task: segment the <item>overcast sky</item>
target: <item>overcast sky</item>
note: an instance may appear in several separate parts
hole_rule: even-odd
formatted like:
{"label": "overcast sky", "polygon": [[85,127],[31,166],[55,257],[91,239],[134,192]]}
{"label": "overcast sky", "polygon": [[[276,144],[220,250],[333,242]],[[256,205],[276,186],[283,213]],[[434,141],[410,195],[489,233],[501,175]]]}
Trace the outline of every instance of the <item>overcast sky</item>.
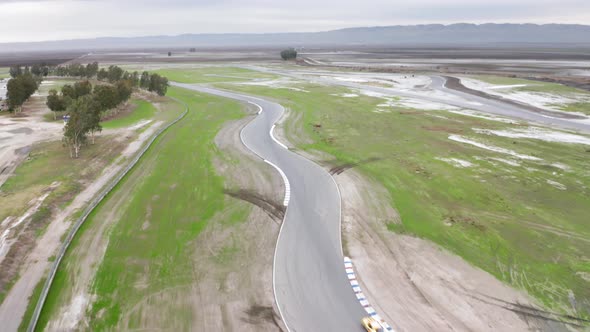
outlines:
{"label": "overcast sky", "polygon": [[346,27],[465,22],[476,23],[494,22],[499,23],[569,23],[590,24],[590,0],[289,0],[123,0],[0,0],[0,42],[31,41],[113,36],[171,35],[187,33],[262,32],[319,31]]}

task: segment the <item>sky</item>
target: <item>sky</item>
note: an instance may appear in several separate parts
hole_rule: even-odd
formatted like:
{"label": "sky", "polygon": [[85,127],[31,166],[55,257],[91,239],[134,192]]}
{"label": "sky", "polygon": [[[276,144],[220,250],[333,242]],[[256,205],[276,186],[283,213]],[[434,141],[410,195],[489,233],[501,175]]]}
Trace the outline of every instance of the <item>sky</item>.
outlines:
{"label": "sky", "polygon": [[0,42],[20,42],[118,36],[175,35],[189,33],[216,33],[239,32],[246,33],[323,31],[348,27],[421,24],[438,23],[447,24],[460,22],[473,23],[559,23],[590,24],[590,0],[289,0],[122,0],[0,0]]}

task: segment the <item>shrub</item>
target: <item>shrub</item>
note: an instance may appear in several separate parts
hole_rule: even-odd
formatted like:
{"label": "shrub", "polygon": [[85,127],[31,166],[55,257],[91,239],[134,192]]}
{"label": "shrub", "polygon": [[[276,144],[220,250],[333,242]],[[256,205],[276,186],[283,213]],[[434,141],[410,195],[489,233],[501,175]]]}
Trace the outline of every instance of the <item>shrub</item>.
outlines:
{"label": "shrub", "polygon": [[281,56],[283,60],[289,60],[296,59],[297,55],[297,51],[295,49],[291,48],[289,49],[284,50],[281,52]]}

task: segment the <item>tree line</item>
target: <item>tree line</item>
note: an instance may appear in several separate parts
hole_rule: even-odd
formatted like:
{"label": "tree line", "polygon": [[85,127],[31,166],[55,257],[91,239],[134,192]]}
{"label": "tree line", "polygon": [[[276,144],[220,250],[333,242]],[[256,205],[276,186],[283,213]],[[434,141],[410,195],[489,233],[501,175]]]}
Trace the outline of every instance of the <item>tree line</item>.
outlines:
{"label": "tree line", "polygon": [[57,112],[66,112],[68,117],[64,130],[64,142],[69,146],[71,157],[77,158],[83,145],[87,143],[90,135],[93,145],[95,133],[102,131],[100,123],[105,117],[119,111],[119,106],[129,100],[135,88],[144,89],[164,96],[167,91],[168,85],[168,79],[157,74],[129,72],[117,66],[112,65],[107,68],[100,68],[96,62],[87,65],[71,64],[64,66],[59,66],[54,69],[54,75],[83,78],[89,79],[94,77],[100,82],[94,86],[87,80],[70,85],[64,85],[59,93],[55,90],[50,90],[47,99],[47,105],[54,113],[54,119]]}
{"label": "tree line", "polygon": [[9,71],[10,77],[15,78],[28,73],[36,77],[44,77],[49,75],[50,70],[50,66],[43,64],[35,64],[30,67],[28,66],[23,67],[21,66],[14,66],[10,67]]}
{"label": "tree line", "polygon": [[47,105],[56,115],[56,112],[67,112],[67,121],[64,130],[64,142],[69,146],[71,158],[78,158],[81,147],[88,141],[88,134],[92,139],[92,144],[94,144],[95,133],[102,130],[100,123],[105,114],[129,100],[133,91],[133,87],[129,81],[121,80],[112,85],[110,84],[101,84],[93,86],[89,81],[76,82],[74,85],[64,85],[59,93],[55,90],[51,90],[47,98]]}
{"label": "tree line", "polygon": [[115,83],[122,80],[130,82],[132,86],[154,92],[162,96],[166,94],[169,83],[167,78],[154,73],[153,75],[146,71],[140,74],[137,71],[129,72],[113,64],[107,68],[99,68],[98,62],[94,62],[86,65],[74,63],[63,66],[56,66],[51,72],[53,75],[63,77],[74,77],[91,79],[95,78],[100,81]]}
{"label": "tree line", "polygon": [[94,62],[85,65],[77,63],[73,63],[66,65],[61,65],[54,67],[50,69],[50,73],[55,76],[64,77],[68,76],[71,77],[87,78],[90,79],[96,77],[99,70],[99,66],[98,62]]}
{"label": "tree line", "polygon": [[[100,121],[106,116],[118,111],[118,107],[129,99],[135,88],[144,89],[162,96],[166,94],[169,83],[167,78],[156,74],[151,74],[146,71],[140,74],[136,71],[128,72],[117,66],[112,65],[107,68],[99,68],[98,61],[84,65],[75,63],[57,66],[35,65],[28,67],[15,66],[10,68],[11,78],[7,84],[7,103],[11,111],[18,111],[26,100],[38,89],[43,77],[50,76],[71,77],[87,79],[72,85],[64,85],[60,92],[54,89],[49,91],[46,103],[50,110],[54,112],[54,120],[58,112],[66,112],[68,117],[64,130],[64,141],[70,148],[70,155],[76,159],[79,155],[80,148],[87,142],[89,133],[94,144],[94,134],[101,131]],[[94,86],[88,79],[95,79],[100,82]]]}
{"label": "tree line", "polygon": [[73,63],[67,65],[51,66],[44,64],[36,64],[30,67],[14,66],[10,68],[9,73],[12,78],[7,85],[7,103],[10,111],[19,111],[23,104],[38,88],[43,77],[50,76],[83,78],[90,79],[96,78],[97,80],[107,82],[114,84],[120,81],[129,81],[132,87],[136,87],[150,91],[162,96],[166,94],[169,84],[168,79],[158,74],[151,74],[145,71],[140,74],[136,71],[132,72],[128,72],[117,66],[112,65],[107,68],[99,68],[99,62],[85,64]]}
{"label": "tree line", "polygon": [[14,112],[18,112],[22,110],[22,106],[27,99],[32,95],[33,95],[38,88],[42,80],[42,76],[46,76],[45,71],[38,65],[34,65],[32,68],[26,67],[24,69],[19,66],[11,67],[9,71],[11,78],[7,83],[6,101],[9,111]]}

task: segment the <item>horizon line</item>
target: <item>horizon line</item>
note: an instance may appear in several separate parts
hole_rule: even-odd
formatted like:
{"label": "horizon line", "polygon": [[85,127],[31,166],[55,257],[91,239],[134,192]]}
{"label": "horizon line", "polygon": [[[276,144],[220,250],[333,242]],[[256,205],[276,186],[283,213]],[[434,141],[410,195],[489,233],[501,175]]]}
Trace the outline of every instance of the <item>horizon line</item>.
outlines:
{"label": "horizon line", "polygon": [[0,45],[29,44],[38,43],[64,42],[77,41],[85,41],[105,39],[120,39],[143,38],[170,37],[192,36],[199,35],[261,35],[284,34],[307,34],[331,32],[352,29],[390,28],[395,27],[409,27],[432,26],[442,26],[447,27],[455,25],[469,25],[473,26],[496,25],[522,25],[539,26],[558,25],[569,26],[590,27],[590,24],[574,23],[545,23],[515,22],[505,23],[492,22],[480,23],[457,22],[453,23],[431,23],[409,24],[387,25],[363,26],[352,26],[326,30],[304,31],[290,31],[268,32],[209,32],[205,33],[195,32],[179,33],[175,34],[145,35],[108,35],[92,37],[34,40],[11,42],[0,42]]}

